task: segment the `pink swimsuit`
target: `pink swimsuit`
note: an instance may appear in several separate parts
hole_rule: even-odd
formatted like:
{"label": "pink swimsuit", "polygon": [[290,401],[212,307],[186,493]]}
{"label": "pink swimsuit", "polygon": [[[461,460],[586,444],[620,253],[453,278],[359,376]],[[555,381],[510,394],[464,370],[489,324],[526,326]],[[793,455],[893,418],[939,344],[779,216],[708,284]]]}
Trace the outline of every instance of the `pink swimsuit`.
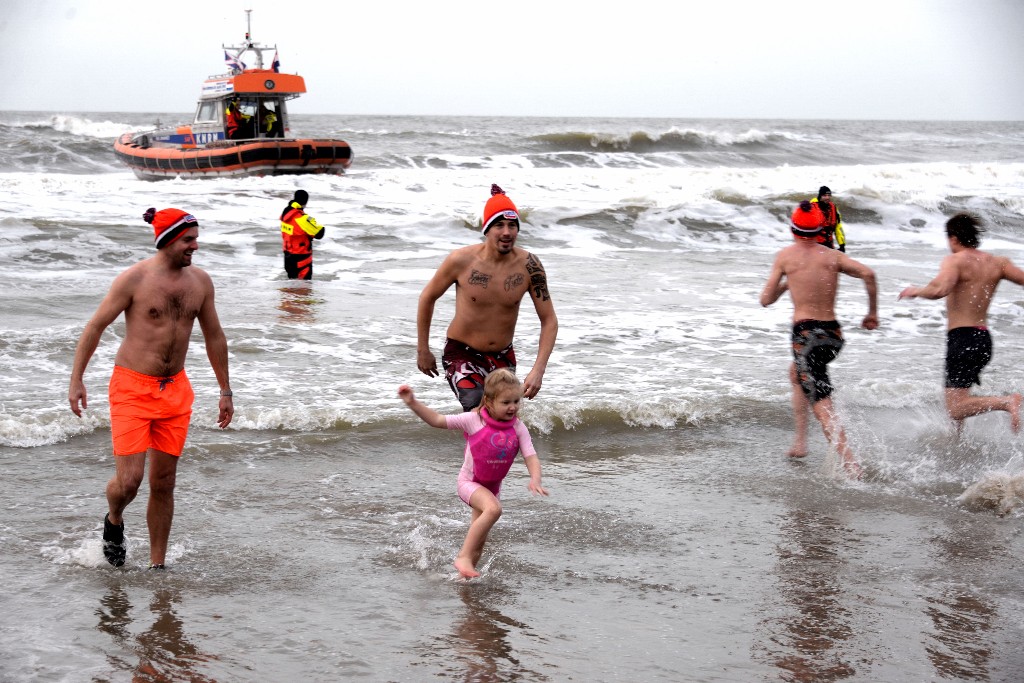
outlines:
{"label": "pink swimsuit", "polygon": [[467,443],[464,456],[464,463],[458,478],[458,492],[461,499],[469,505],[472,494],[483,486],[499,498],[501,482],[507,475],[516,454],[521,451],[524,457],[537,456],[531,438],[524,423],[517,418],[512,421],[499,421],[488,415],[485,408],[479,410],[446,417],[447,429],[463,429]]}

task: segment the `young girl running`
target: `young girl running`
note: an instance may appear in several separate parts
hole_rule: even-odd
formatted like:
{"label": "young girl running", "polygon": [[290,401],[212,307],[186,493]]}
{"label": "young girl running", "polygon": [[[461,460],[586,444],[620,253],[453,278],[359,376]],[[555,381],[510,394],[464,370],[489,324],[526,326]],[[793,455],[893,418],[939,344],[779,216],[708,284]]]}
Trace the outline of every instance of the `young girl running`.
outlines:
{"label": "young girl running", "polygon": [[549,495],[541,484],[541,466],[527,428],[517,416],[523,394],[520,382],[509,369],[498,369],[488,375],[484,383],[484,395],[480,406],[472,411],[450,416],[442,415],[418,401],[408,385],[399,386],[398,395],[425,423],[437,428],[462,429],[467,442],[463,466],[458,477],[458,492],[461,499],[473,509],[471,525],[454,565],[464,578],[480,577],[476,569],[489,532],[503,512],[499,499],[501,484],[509,470],[517,452],[522,451],[531,478],[527,488],[534,494]]}

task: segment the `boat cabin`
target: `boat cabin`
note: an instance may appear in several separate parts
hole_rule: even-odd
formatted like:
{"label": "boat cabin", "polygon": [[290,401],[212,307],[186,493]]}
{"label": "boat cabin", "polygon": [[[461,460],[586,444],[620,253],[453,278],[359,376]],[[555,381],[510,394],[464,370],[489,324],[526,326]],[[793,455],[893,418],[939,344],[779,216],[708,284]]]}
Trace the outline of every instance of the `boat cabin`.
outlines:
{"label": "boat cabin", "polygon": [[[304,79],[296,74],[280,73],[276,46],[263,46],[251,40],[251,33],[247,30],[243,44],[235,46],[222,45],[229,72],[209,77],[203,83],[192,123],[162,128],[159,124],[152,130],[123,134],[114,142],[114,153],[140,178],[153,180],[174,177],[219,177],[324,173],[343,174],[352,162],[352,148],[343,140],[291,136],[286,102],[307,92]],[[264,52],[274,51],[270,68],[264,68]],[[256,66],[249,69],[243,58]]]}
{"label": "boat cabin", "polygon": [[[220,144],[226,141],[257,141],[269,138],[286,138],[289,130],[286,101],[298,97],[306,92],[305,82],[302,76],[277,72],[276,46],[266,47],[251,40],[247,31],[245,41],[240,46],[224,46],[226,60],[231,68],[228,73],[211,76],[203,83],[193,122],[171,131],[155,131],[144,144],[171,145],[185,149],[191,149]],[[263,68],[263,52],[274,49],[273,69]],[[242,59],[249,52],[255,56],[256,68],[247,68]]]}
{"label": "boat cabin", "polygon": [[306,92],[303,78],[297,75],[277,73],[271,70],[249,69],[241,73],[210,77],[204,84],[191,128],[196,144],[202,145],[217,140],[245,140],[286,137],[289,128],[286,102]]}

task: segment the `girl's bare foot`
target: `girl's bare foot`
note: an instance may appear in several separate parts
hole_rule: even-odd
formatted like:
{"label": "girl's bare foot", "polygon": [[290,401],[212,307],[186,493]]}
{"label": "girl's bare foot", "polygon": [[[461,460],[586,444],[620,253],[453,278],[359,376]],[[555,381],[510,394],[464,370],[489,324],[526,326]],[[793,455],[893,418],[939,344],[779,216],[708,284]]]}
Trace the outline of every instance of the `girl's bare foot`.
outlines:
{"label": "girl's bare foot", "polygon": [[457,557],[453,564],[463,578],[475,578],[480,576],[480,573],[476,571],[474,566],[468,559]]}
{"label": "girl's bare foot", "polygon": [[851,479],[859,480],[863,474],[863,470],[859,463],[853,460],[843,463],[843,468],[847,474]]}

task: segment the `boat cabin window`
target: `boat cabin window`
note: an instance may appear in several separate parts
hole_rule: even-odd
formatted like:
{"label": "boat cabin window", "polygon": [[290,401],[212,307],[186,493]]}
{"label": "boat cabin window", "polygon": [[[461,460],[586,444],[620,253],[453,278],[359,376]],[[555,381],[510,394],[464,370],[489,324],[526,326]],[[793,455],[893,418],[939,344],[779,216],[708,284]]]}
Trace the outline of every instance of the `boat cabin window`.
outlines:
{"label": "boat cabin window", "polygon": [[282,98],[265,98],[261,97],[249,99],[239,97],[229,100],[225,112],[225,134],[230,139],[239,139],[283,137],[284,133],[283,117],[284,106]]}
{"label": "boat cabin window", "polygon": [[206,101],[199,104],[195,118],[195,123],[204,123],[219,122],[219,107],[217,102],[210,101]]}
{"label": "boat cabin window", "polygon": [[256,104],[254,100],[244,99],[235,96],[228,101],[225,111],[225,132],[228,139],[248,139],[256,137],[256,121],[254,117],[256,110]]}
{"label": "boat cabin window", "polygon": [[257,130],[260,137],[283,137],[282,112],[282,101],[278,99],[261,99],[259,105],[257,116]]}

